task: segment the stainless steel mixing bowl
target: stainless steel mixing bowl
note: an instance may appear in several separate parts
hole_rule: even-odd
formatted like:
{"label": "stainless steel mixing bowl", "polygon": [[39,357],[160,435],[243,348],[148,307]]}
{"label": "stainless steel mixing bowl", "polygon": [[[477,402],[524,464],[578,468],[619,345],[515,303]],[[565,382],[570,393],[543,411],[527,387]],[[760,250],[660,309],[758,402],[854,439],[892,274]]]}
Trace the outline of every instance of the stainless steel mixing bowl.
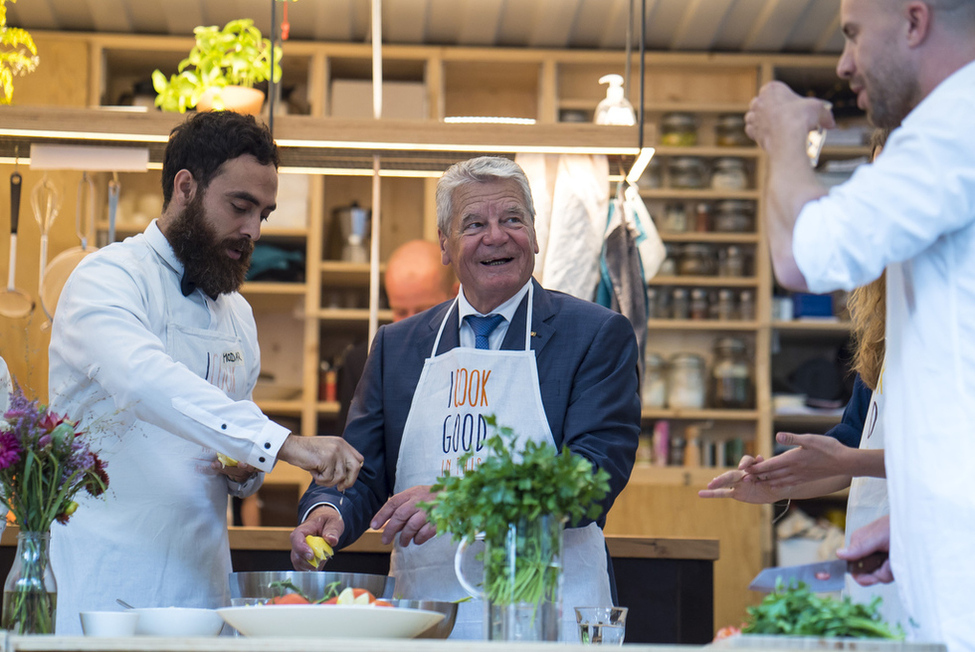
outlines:
{"label": "stainless steel mixing bowl", "polygon": [[439,622],[415,637],[422,639],[447,639],[455,624],[458,606],[457,602],[445,602],[424,600],[390,599],[389,601],[396,607],[418,609],[443,613],[445,617]]}
{"label": "stainless steel mixing bowl", "polygon": [[254,571],[250,572],[233,572],[229,574],[230,593],[232,598],[271,598],[276,595],[270,585],[274,582],[289,580],[311,601],[320,600],[331,583],[338,582],[335,588],[339,591],[347,587],[367,589],[377,597],[390,598],[393,594],[394,578],[384,575],[319,571]]}

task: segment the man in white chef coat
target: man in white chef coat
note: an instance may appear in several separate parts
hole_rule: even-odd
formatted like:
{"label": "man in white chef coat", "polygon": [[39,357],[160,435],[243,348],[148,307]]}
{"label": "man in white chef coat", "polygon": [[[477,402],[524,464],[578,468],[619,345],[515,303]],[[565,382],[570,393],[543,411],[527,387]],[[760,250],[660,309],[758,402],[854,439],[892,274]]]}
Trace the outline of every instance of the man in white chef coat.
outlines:
{"label": "man in white chef coat", "polygon": [[[779,282],[793,289],[820,293],[868,284],[887,269],[887,314],[884,424],[888,427],[885,448],[890,505],[890,561],[877,575],[895,579],[910,620],[909,638],[924,641],[944,641],[950,650],[975,649],[975,621],[972,617],[972,588],[975,584],[975,562],[970,554],[975,520],[975,494],[969,488],[975,445],[970,426],[975,420],[975,0],[842,0],[841,26],[847,42],[836,69],[856,93],[858,104],[877,127],[896,127],[875,164],[858,168],[850,181],[828,191],[816,180],[804,150],[808,131],[835,126],[828,107],[821,101],[798,96],[781,83],[769,83],[752,102],[745,129],[769,155],[766,211],[773,263]],[[865,545],[840,554],[852,556],[868,552]]]}
{"label": "man in white chef coat", "polygon": [[[111,483],[103,499],[86,498],[66,526],[53,527],[52,552],[59,588],[56,630],[58,634],[80,633],[78,611],[116,609],[117,597],[139,607],[217,607],[229,604],[230,554],[226,521],[228,495],[251,495],[278,459],[310,471],[315,481],[344,488],[352,485],[364,458],[338,437],[301,437],[270,421],[250,398],[261,366],[252,308],[239,293],[261,225],[276,207],[278,152],[269,132],[251,117],[229,112],[197,113],[173,130],[163,159],[163,214],[140,235],[112,244],[85,258],[67,281],[60,299],[50,345],[50,397],[53,410],[76,420],[97,439]],[[241,462],[224,468],[217,459],[218,452]]]}
{"label": "man in white chef coat", "polygon": [[[368,527],[383,528],[383,540],[395,542],[390,564],[397,594],[413,599],[456,600],[467,596],[453,573],[454,545],[448,532],[438,535],[416,503],[432,499],[429,488],[464,452],[481,450],[487,433],[483,415],[495,414],[498,424],[511,426],[522,436],[573,450],[610,474],[610,489],[599,521],[587,520],[565,531],[563,635],[575,636],[574,606],[612,604],[610,575],[602,530],[605,514],[628,480],[634,461],[640,427],[636,339],[628,320],[620,314],[562,293],[545,290],[531,278],[537,246],[531,192],[523,170],[508,158],[480,157],[456,164],[445,172],[437,187],[438,230],[443,264],[452,266],[462,284],[457,298],[379,330],[353,401],[344,435],[367,458],[358,482],[342,496],[335,491],[308,489],[298,509],[302,522],[292,534],[292,564],[303,569],[311,555],[303,537],[318,534],[340,547],[356,540]],[[483,604],[475,601],[461,604],[452,637],[482,639]],[[474,400],[450,401],[453,374],[469,369],[487,380]]]}

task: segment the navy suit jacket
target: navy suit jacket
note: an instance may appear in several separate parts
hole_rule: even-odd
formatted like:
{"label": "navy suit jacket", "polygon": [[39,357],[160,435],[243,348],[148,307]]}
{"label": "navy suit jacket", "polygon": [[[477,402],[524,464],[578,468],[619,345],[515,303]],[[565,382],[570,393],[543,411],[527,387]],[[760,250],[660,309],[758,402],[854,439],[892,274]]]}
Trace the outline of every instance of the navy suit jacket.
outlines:
{"label": "navy suit jacket", "polygon": [[[610,474],[610,491],[603,503],[603,513],[598,521],[602,526],[606,513],[627,483],[634,463],[640,429],[641,405],[638,388],[637,345],[631,324],[620,314],[563,293],[544,290],[535,281],[531,348],[535,351],[542,401],[558,449],[567,446]],[[425,359],[430,356],[442,319],[450,311],[437,354],[459,347],[458,312],[450,300],[408,319],[381,327],[378,331],[349,412],[349,418],[343,435],[366,459],[355,485],[347,491],[340,507],[338,492],[312,484],[299,502],[299,520],[317,503],[328,502],[338,506],[346,526],[338,547],[353,543],[369,526],[370,519],[393,493],[401,437]],[[524,349],[527,294],[510,323],[501,349]]]}

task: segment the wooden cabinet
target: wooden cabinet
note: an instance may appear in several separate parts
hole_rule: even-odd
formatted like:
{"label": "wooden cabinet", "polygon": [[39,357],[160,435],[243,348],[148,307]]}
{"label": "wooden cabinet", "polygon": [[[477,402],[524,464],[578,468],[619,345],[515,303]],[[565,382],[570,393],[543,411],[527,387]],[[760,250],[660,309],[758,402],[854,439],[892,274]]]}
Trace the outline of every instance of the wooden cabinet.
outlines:
{"label": "wooden cabinet", "polygon": [[[338,83],[370,80],[370,49],[368,45],[288,42],[284,47],[284,73],[278,105],[288,112],[274,117],[275,137],[291,142],[305,138],[352,140],[381,131],[396,146],[376,145],[383,162],[379,232],[381,262],[400,243],[413,238],[436,239],[434,195],[436,177],[449,163],[472,155],[469,151],[419,152],[432,139],[449,143],[456,133],[438,121],[446,116],[487,115],[536,119],[537,125],[522,132],[558,145],[604,141],[637,145],[637,129],[563,124],[559,119],[591,115],[606,92],[597,80],[606,73],[625,73],[622,52],[383,46],[386,81],[423,86],[427,121],[373,121],[370,102],[358,120],[331,117]],[[665,214],[669,204],[716,206],[731,199],[755,205],[753,229],[736,232],[707,230],[660,231],[667,246],[706,245],[714,253],[733,246],[746,253],[749,262],[742,276],[662,274],[649,285],[660,295],[676,287],[751,294],[755,312],[746,318],[676,319],[661,313],[650,318],[648,349],[669,355],[680,350],[699,353],[710,361],[716,337],[733,336],[746,341],[754,382],[754,406],[739,409],[648,407],[643,414],[647,434],[659,420],[668,420],[674,429],[700,427],[704,443],[741,440],[747,453],[770,455],[775,421],[771,398],[772,339],[784,336],[807,337],[803,326],[771,320],[773,282],[761,219],[765,157],[755,146],[719,147],[715,128],[724,114],[743,114],[762,81],[783,70],[825,78],[834,61],[821,57],[647,53],[643,102],[647,126],[658,127],[666,113],[689,112],[698,119],[698,143],[690,146],[658,146],[656,156],[664,167],[677,158],[698,157],[710,165],[722,158],[741,159],[748,179],[746,188],[680,188],[666,182],[639,191],[656,220]],[[307,220],[276,226],[274,215],[262,233],[262,241],[300,249],[305,255],[305,278],[298,282],[248,282],[242,290],[256,310],[265,369],[274,380],[260,386],[256,399],[265,412],[305,435],[338,431],[336,402],[320,400],[321,362],[335,360],[347,345],[367,339],[368,266],[335,260],[329,242],[333,212],[354,202],[371,209],[371,150],[347,150],[348,158],[340,165],[327,148],[304,150],[290,144],[282,175],[307,174]],[[746,606],[761,599],[744,586],[771,557],[770,508],[699,499],[695,492],[724,469],[704,466],[662,467],[641,463],[608,519],[607,532],[653,536],[706,536],[721,540],[721,556],[715,567],[715,625],[740,623]],[[192,45],[191,38],[43,34],[38,37],[88,55],[87,97],[66,102],[40,96],[36,104],[66,104],[80,108],[124,102],[146,103],[145,84],[154,68],[170,73]],[[124,197],[115,235],[120,238],[139,231],[160,211],[158,163],[168,128],[180,117],[119,112],[117,121],[132,125],[152,141],[153,171],[120,176]],[[282,464],[268,477],[268,486],[291,487],[296,497],[309,480],[307,474]],[[85,112],[83,120],[38,117],[38,124],[71,133],[89,130],[103,112]],[[74,243],[71,219],[63,219],[52,237],[51,257]],[[46,342],[32,345],[26,358],[46,375]],[[635,55],[627,95],[637,104],[639,66]],[[35,81],[59,67],[50,64],[28,78]],[[610,165],[614,171],[633,159],[613,156]],[[98,232],[108,229],[104,209],[99,209]],[[100,198],[104,198],[108,176],[98,177]],[[24,325],[4,324],[3,334],[25,329]],[[73,197],[66,197],[65,214],[74,215]],[[494,128],[481,128],[486,140],[497,136]],[[21,268],[32,259],[21,245]],[[20,355],[3,346],[7,361]],[[386,310],[379,310],[380,323],[392,318]],[[646,144],[656,144],[651,128]]]}

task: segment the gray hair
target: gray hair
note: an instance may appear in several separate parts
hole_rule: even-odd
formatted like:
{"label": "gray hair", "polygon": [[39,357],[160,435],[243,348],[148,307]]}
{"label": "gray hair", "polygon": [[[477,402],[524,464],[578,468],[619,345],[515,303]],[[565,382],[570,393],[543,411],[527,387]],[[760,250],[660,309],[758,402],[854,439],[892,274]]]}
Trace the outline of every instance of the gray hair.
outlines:
{"label": "gray hair", "polygon": [[521,167],[508,158],[501,157],[483,156],[456,163],[446,170],[438,182],[436,194],[437,219],[438,229],[445,235],[449,235],[453,211],[453,193],[456,188],[473,183],[482,183],[496,180],[511,179],[517,182],[529,216],[528,220],[533,229],[535,213],[528,179]]}

